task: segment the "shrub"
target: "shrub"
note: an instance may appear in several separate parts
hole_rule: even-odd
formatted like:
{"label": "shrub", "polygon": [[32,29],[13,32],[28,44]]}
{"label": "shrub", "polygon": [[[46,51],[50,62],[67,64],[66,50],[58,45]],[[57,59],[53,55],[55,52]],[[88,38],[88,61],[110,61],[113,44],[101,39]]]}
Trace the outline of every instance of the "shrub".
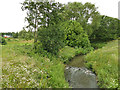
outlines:
{"label": "shrub", "polygon": [[27,31],[25,30],[21,30],[18,35],[19,38],[25,39],[25,38]]}
{"label": "shrub", "polygon": [[57,52],[58,52],[60,48],[64,47],[64,41],[63,43],[64,39],[64,32],[61,30],[59,29],[61,28],[56,25],[53,26],[52,24],[51,26],[44,28],[39,28],[38,33],[38,40],[41,44],[41,48],[42,48],[48,52],[55,54],[57,54]]}
{"label": "shrub", "polygon": [[0,42],[2,45],[6,45],[7,44],[6,40],[2,37],[0,37]]}
{"label": "shrub", "polygon": [[83,29],[79,22],[75,21],[67,21],[61,24],[62,29],[65,33],[65,41],[66,45],[74,47],[76,46],[84,48],[83,47],[85,48],[90,46],[90,42],[89,41],[88,36]]}
{"label": "shrub", "polygon": [[22,39],[29,40],[33,39],[34,36],[32,30],[28,30],[27,32],[24,28],[24,30],[21,30],[18,35],[18,37]]}
{"label": "shrub", "polygon": [[18,38],[18,32],[14,33],[16,32],[12,32],[13,39],[14,38]]}

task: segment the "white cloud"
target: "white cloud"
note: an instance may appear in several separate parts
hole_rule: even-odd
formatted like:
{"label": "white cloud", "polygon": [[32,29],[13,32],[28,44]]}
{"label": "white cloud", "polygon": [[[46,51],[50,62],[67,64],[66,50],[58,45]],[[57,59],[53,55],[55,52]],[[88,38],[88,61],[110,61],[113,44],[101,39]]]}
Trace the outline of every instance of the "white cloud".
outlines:
{"label": "white cloud", "polygon": [[21,30],[24,25],[24,21],[25,13],[21,10],[21,6],[20,2],[24,0],[6,0],[8,1],[2,0],[0,4],[0,12],[1,10],[0,18],[0,23],[1,27],[0,28],[0,32],[16,32]]}

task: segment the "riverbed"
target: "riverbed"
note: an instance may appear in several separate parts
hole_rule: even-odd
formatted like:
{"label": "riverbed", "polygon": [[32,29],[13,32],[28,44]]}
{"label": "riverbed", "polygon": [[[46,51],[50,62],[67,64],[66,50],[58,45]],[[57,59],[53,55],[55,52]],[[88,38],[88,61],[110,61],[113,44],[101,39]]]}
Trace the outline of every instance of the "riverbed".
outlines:
{"label": "riverbed", "polygon": [[66,66],[65,71],[65,78],[67,82],[68,82],[70,87],[75,88],[97,88],[98,86],[97,87],[96,75],[91,71],[86,68],[84,62],[85,64],[84,57],[83,55],[77,55],[79,56],[75,56]]}

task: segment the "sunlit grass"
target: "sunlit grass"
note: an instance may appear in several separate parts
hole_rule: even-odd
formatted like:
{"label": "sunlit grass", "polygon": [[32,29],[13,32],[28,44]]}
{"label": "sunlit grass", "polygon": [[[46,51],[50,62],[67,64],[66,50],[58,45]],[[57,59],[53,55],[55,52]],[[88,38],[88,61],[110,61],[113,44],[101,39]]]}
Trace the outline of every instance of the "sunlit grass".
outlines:
{"label": "sunlit grass", "polygon": [[97,75],[98,81],[99,81],[98,84],[100,87],[107,88],[117,88],[118,86],[118,40],[114,40],[116,41],[112,41],[108,43],[103,47],[100,49],[94,51],[88,54],[87,55],[85,58],[86,62],[87,61],[89,62],[85,65],[88,66],[90,69],[92,64],[93,71],[95,71]]}
{"label": "sunlit grass", "polygon": [[64,62],[68,63],[69,60],[75,56],[76,52],[77,51],[73,48],[68,46],[66,46],[60,50],[59,53],[59,57],[63,59],[63,63]]}
{"label": "sunlit grass", "polygon": [[0,45],[0,89],[2,89],[2,82],[1,84],[2,80],[2,45]]}
{"label": "sunlit grass", "polygon": [[[41,57],[40,55],[36,54],[30,55],[32,56],[27,55],[28,51],[30,53],[32,52],[30,48],[32,45],[33,40],[28,41],[22,40],[16,40],[12,39],[14,40],[8,41],[7,45],[2,46],[2,55],[0,58],[2,57],[2,87],[5,88],[40,88],[47,88],[54,87],[52,88],[61,87],[68,87],[68,83],[65,81],[64,74],[64,65],[58,60],[56,60],[50,61],[50,59],[45,57]],[[59,80],[58,78],[59,76]]]}

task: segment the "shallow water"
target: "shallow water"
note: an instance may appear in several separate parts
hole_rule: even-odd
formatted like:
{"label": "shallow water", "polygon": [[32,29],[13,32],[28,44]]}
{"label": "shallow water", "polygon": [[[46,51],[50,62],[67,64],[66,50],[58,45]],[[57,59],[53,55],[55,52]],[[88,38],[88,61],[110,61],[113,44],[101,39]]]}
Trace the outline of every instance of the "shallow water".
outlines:
{"label": "shallow water", "polygon": [[73,58],[70,63],[68,63],[67,67],[65,69],[65,77],[67,82],[68,80],[68,82],[70,86],[70,87],[77,88],[97,88],[98,87],[97,84],[96,79],[96,75],[91,71],[86,68],[85,69],[84,60],[84,56],[77,56]]}
{"label": "shallow water", "polygon": [[75,56],[67,65],[67,66],[80,67],[85,67],[84,62],[84,55],[78,55],[80,56]]}

